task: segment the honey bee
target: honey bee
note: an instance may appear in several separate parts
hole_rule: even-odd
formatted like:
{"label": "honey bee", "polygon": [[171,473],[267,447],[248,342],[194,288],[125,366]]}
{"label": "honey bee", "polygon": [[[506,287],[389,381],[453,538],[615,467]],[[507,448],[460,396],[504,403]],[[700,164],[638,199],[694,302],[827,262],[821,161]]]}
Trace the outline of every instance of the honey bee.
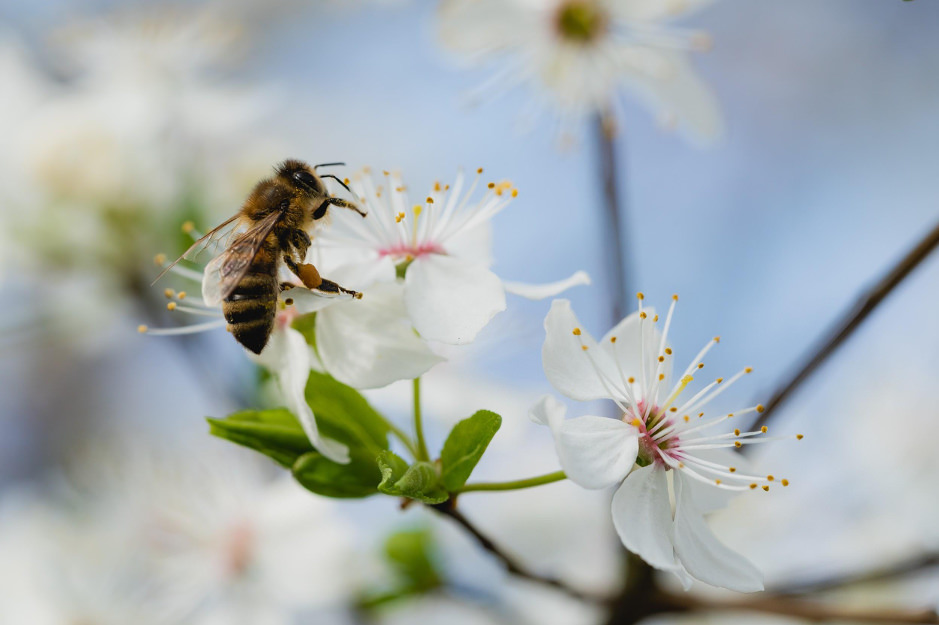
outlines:
{"label": "honey bee", "polygon": [[332,178],[348,190],[346,183],[329,174],[318,175],[317,168],[344,164],[328,163],[311,167],[300,160],[287,160],[275,167],[275,175],[259,182],[248,196],[239,212],[201,237],[184,254],[161,273],[157,280],[182,259],[216,241],[229,226],[234,228],[230,244],[204,268],[203,295],[206,304],[212,306],[220,303],[230,332],[247,349],[258,354],[265,348],[273,328],[280,291],[296,285],[277,281],[281,261],[307,288],[329,294],[346,294],[361,300],[361,294],[322,277],[313,265],[304,262],[312,240],[307,231],[314,223],[326,218],[328,208],[332,205],[354,210],[364,218],[366,214],[353,203],[330,195],[323,182],[323,178]]}

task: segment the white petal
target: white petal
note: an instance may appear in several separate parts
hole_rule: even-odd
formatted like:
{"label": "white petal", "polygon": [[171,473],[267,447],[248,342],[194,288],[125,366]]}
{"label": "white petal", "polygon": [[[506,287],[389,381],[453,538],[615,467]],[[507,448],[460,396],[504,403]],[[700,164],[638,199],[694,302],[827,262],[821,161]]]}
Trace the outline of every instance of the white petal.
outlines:
{"label": "white petal", "polygon": [[651,22],[686,16],[714,2],[711,0],[631,0],[625,1],[615,0],[605,3],[616,19],[627,21]]}
{"label": "white petal", "polygon": [[612,513],[614,525],[624,545],[653,567],[670,571],[678,570],[673,547],[673,526],[666,474],[665,469],[653,464],[632,471],[614,495],[612,503]]}
{"label": "white petal", "polygon": [[[647,317],[641,321],[638,311],[627,316],[604,336],[599,345],[600,349],[616,360],[624,376],[635,378],[638,390],[644,378],[647,382],[647,389],[651,387],[659,367],[658,358],[662,335],[657,326],[665,322],[661,320],[656,324],[653,320],[656,314],[653,307],[642,307]],[[673,358],[667,356],[661,372],[665,374],[665,380],[657,385],[658,393],[657,401],[661,401],[670,389],[668,385],[670,381]],[[640,342],[640,325],[642,329],[642,339]],[[615,343],[611,341],[613,337],[617,338]]]}
{"label": "white petal", "polygon": [[577,271],[568,278],[555,282],[543,284],[531,284],[515,282],[503,282],[506,292],[521,296],[531,300],[539,300],[555,296],[573,287],[581,285],[590,285],[591,281],[588,274],[583,271]]}
{"label": "white petal", "polygon": [[532,406],[529,412],[529,416],[532,421],[538,424],[548,426],[554,434],[563,421],[566,414],[566,406],[551,395],[544,395],[536,404]]}
{"label": "white petal", "polygon": [[323,437],[319,434],[314,415],[305,399],[305,388],[311,369],[311,358],[310,349],[303,335],[290,328],[275,327],[265,348],[260,355],[256,357],[256,361],[271,370],[277,379],[286,407],[296,416],[315,449],[334,462],[344,464],[349,462],[349,452],[346,446],[334,440]]}
{"label": "white petal", "polygon": [[706,524],[702,514],[695,504],[691,492],[687,487],[687,479],[680,474],[676,476],[675,550],[683,565],[692,576],[706,583],[740,592],[755,592],[763,590],[762,573],[750,562],[718,541]]}
{"label": "white petal", "polygon": [[484,266],[465,260],[438,254],[428,254],[414,260],[407,270],[405,277],[405,299],[408,312],[418,333],[425,339],[452,344],[465,344],[471,342],[482,328],[499,312],[505,309],[505,295],[501,280]]}
{"label": "white petal", "polygon": [[415,334],[405,309],[402,284],[398,283],[375,284],[361,300],[342,302],[319,312],[315,321],[317,351],[326,370],[338,380],[356,388],[375,388],[385,386],[397,380],[412,379],[421,375],[443,359],[432,352],[425,341]]}
{"label": "white petal", "polygon": [[[732,498],[740,493],[723,489],[715,488],[711,484],[707,484],[694,480],[685,480],[683,486],[689,490],[695,505],[704,515],[726,507]],[[710,462],[718,463],[726,467],[736,467],[738,474],[751,473],[750,462],[739,453],[726,449],[694,450],[694,456]]]}
{"label": "white petal", "polygon": [[[618,381],[619,377],[614,364],[607,353],[597,348],[596,343],[582,327],[572,310],[568,300],[555,300],[544,322],[546,335],[542,351],[543,366],[547,379],[562,394],[573,399],[584,401],[602,398],[610,398],[613,394],[611,381]],[[606,386],[598,370],[608,378]],[[574,335],[573,330],[580,328],[580,335]],[[589,354],[583,350],[583,346],[587,346]],[[594,364],[590,364],[592,356]]]}
{"label": "white petal", "polygon": [[601,489],[620,483],[630,471],[635,463],[638,452],[638,442],[636,430],[620,420],[596,416],[584,416],[564,421],[557,430],[556,445],[562,468],[570,479],[582,487],[590,489]]}

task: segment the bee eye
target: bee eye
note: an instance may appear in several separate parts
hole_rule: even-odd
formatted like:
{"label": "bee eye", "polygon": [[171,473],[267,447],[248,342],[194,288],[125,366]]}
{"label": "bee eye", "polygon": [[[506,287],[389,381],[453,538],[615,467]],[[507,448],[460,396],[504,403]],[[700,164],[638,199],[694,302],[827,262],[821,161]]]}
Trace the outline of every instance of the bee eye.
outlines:
{"label": "bee eye", "polygon": [[302,186],[314,191],[319,191],[319,186],[315,178],[309,173],[303,170],[294,172],[293,177]]}

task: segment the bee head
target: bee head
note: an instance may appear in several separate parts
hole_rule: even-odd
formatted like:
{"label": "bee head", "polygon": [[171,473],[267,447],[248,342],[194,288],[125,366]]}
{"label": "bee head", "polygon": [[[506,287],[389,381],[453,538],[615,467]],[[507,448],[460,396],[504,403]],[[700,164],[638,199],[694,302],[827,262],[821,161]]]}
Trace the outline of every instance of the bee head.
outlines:
{"label": "bee head", "polygon": [[276,171],[278,176],[295,188],[307,194],[315,196],[323,196],[328,194],[322,179],[314,172],[312,168],[302,161],[289,159],[278,165]]}

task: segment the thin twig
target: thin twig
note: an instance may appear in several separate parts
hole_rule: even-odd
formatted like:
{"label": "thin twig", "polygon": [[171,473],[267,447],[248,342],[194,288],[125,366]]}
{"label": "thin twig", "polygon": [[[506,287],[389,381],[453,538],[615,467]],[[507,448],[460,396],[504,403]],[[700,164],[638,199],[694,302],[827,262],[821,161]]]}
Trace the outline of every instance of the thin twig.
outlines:
{"label": "thin twig", "polygon": [[853,307],[845,313],[829,332],[829,337],[811,351],[810,355],[794,375],[779,388],[765,405],[765,409],[752,426],[757,429],[766,424],[779,406],[821,365],[858,329],[876,307],[939,245],[939,222],[935,227],[880,280],[870,289],[862,294]]}
{"label": "thin twig", "polygon": [[618,169],[616,147],[614,143],[616,132],[615,121],[612,115],[601,111],[596,116],[594,123],[603,187],[605,209],[607,218],[603,225],[607,240],[606,246],[609,262],[605,264],[611,270],[612,304],[613,326],[623,318],[627,305],[627,289],[626,254],[623,243],[625,238],[624,225],[621,215],[625,215],[626,207],[620,195],[617,179]]}
{"label": "thin twig", "polygon": [[676,595],[666,595],[665,600],[674,609],[682,611],[737,611],[776,614],[805,619],[811,622],[846,621],[869,623],[915,624],[939,624],[939,616],[934,610],[926,609],[920,610],[880,609],[865,607],[849,607],[813,602],[800,601],[785,597],[763,596],[739,600],[734,599],[720,600],[703,599],[692,595]]}
{"label": "thin twig", "polygon": [[530,571],[506,553],[476,527],[460,512],[454,506],[454,502],[451,500],[440,504],[429,506],[440,513],[452,519],[474,537],[483,549],[489,552],[501,562],[509,573],[535,583],[551,587],[581,601],[602,603],[607,601],[607,598],[572,588],[562,581],[556,578],[540,575]]}
{"label": "thin twig", "polygon": [[799,582],[772,588],[768,591],[776,595],[789,595],[818,593],[855,585],[886,581],[904,577],[934,567],[939,567],[939,553],[922,554],[884,567],[859,572],[833,576],[812,581]]}

